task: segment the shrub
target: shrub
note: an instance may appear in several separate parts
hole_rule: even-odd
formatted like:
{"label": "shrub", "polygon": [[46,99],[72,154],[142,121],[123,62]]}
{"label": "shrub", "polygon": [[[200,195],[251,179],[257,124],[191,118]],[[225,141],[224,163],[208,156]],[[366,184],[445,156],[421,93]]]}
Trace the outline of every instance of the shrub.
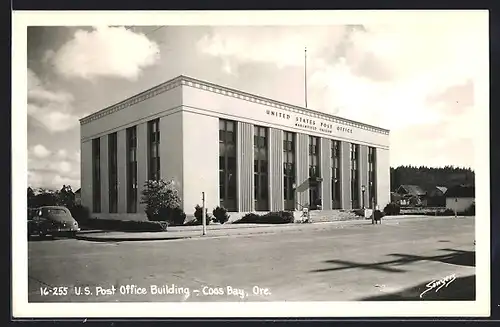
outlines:
{"label": "shrub", "polygon": [[169,208],[163,207],[164,208],[160,208],[159,213],[157,216],[152,217],[151,221],[165,221],[170,225],[174,225],[176,226],[183,225],[186,218],[186,215],[180,207],[173,208]]}
{"label": "shrub", "polygon": [[180,207],[178,207],[176,208],[170,209],[171,213],[172,221],[171,219],[171,224],[178,226],[184,224],[186,217],[186,215]]}
{"label": "shrub", "polygon": [[383,210],[385,215],[399,215],[400,213],[400,208],[399,204],[392,202],[385,206],[384,210]]}
{"label": "shrub", "polygon": [[442,213],[443,216],[450,216],[455,215],[455,214],[454,210],[450,209],[445,209]]}
{"label": "shrub", "polygon": [[379,210],[374,210],[373,216],[374,214],[374,220],[379,220],[384,217],[384,213]]}
{"label": "shrub", "polygon": [[361,217],[365,215],[365,210],[363,209],[356,209],[355,208],[354,213],[356,216],[361,216]]}
{"label": "shrub", "polygon": [[168,223],[164,221],[141,221],[123,220],[101,219],[91,218],[86,221],[87,227],[98,229],[114,231],[135,232],[155,232],[164,231],[168,228]]}
{"label": "shrub", "polygon": [[239,220],[233,223],[245,223],[268,224],[282,224],[293,223],[294,220],[293,213],[288,211],[281,211],[279,212],[270,212],[264,215],[260,215],[253,213],[249,213],[244,216]]}
{"label": "shrub", "polygon": [[90,212],[88,208],[81,205],[76,205],[74,206],[73,206],[69,209],[74,219],[79,223],[83,223],[89,220],[90,218]]}
{"label": "shrub", "polygon": [[228,221],[230,217],[227,213],[227,210],[223,207],[218,206],[212,212],[216,222],[223,224]]}
{"label": "shrub", "polygon": [[169,210],[180,208],[181,201],[177,191],[172,181],[167,182],[161,179],[159,180],[149,180],[144,183],[144,189],[142,192],[141,203],[146,205],[145,211],[149,221],[167,221],[173,218]]}
{"label": "shrub", "polygon": [[[200,225],[203,223],[202,220],[202,207],[198,205],[195,206],[195,211],[194,215],[198,224]],[[209,225],[211,220],[211,218],[208,213],[208,209],[206,208],[205,207],[206,224]]]}
{"label": "shrub", "polygon": [[475,205],[474,203],[470,205],[462,214],[466,216],[474,216],[475,214]]}

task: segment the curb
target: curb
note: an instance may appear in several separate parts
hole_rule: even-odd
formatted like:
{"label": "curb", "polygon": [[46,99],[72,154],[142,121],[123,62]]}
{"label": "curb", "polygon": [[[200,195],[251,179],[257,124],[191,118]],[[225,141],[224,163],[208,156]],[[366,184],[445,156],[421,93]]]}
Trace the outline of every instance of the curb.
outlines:
{"label": "curb", "polygon": [[[74,239],[95,242],[119,242],[142,241],[164,241],[186,239],[217,238],[226,237],[246,236],[268,234],[274,234],[284,232],[289,232],[300,231],[300,228],[296,228],[294,227],[304,226],[311,227],[325,225],[341,225],[344,223],[345,226],[373,225],[368,223],[372,219],[356,219],[352,220],[342,220],[330,222],[320,222],[309,224],[292,224],[267,230],[253,231],[254,227],[228,228],[228,230],[240,230],[240,232],[202,235],[201,234],[180,236],[174,235],[184,231],[171,231],[169,236],[136,237],[132,236],[126,237],[116,237],[110,236],[96,237],[91,234],[97,234],[99,231],[92,231],[75,235]],[[410,218],[419,219],[419,218],[407,216],[408,217],[395,217],[386,221],[397,220],[401,219],[405,220]],[[272,226],[254,226],[267,229],[269,227],[274,227]],[[211,232],[220,231],[223,229],[215,229]],[[435,218],[432,216],[428,216],[424,218]],[[101,231],[100,233],[108,233],[105,231]]]}
{"label": "curb", "polygon": [[114,242],[137,241],[150,241],[169,240],[188,239],[193,238],[197,238],[197,236],[185,236],[163,237],[142,238],[136,237],[125,237],[121,238],[111,237],[90,237],[78,235],[74,237],[74,239],[86,241],[97,242]]}
{"label": "curb", "polygon": [[244,233],[227,234],[213,235],[200,235],[178,236],[149,237],[148,238],[140,237],[92,237],[77,235],[74,239],[95,242],[120,242],[141,241],[145,242],[150,241],[165,241],[185,239],[191,239],[214,238],[232,237],[245,236],[257,235],[268,234],[275,234],[280,231],[258,231],[260,232]]}
{"label": "curb", "polygon": [[[302,230],[296,227],[305,226],[302,224],[291,224],[278,229],[260,230],[256,232],[251,230],[255,228],[240,228],[241,232],[201,235],[172,236],[180,231],[172,232],[171,236],[136,237],[132,236],[128,237],[94,237],[87,234],[97,234],[95,233],[84,233],[88,235],[76,235],[74,239],[95,242],[119,242],[142,241],[165,241],[185,239],[219,238],[236,237],[240,237],[256,235],[272,234],[292,232],[299,232]],[[366,219],[360,219],[358,220],[350,220],[330,222],[321,222],[309,224],[304,224],[308,227],[319,227],[322,225],[337,225],[338,223],[349,222],[356,222],[347,225],[359,226],[357,225],[365,225]],[[265,228],[271,226],[255,226]],[[230,228],[233,230],[237,228]]]}

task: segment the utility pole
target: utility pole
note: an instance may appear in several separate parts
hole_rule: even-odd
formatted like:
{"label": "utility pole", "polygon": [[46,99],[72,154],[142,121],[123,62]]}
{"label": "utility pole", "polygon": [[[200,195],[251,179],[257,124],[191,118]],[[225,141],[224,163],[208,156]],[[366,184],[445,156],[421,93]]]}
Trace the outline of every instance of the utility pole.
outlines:
{"label": "utility pole", "polygon": [[304,66],[304,92],[305,98],[305,108],[307,108],[307,48],[305,48]]}
{"label": "utility pole", "polygon": [[205,192],[202,192],[202,225],[203,229],[202,234],[205,235],[206,235],[206,217],[205,200]]}

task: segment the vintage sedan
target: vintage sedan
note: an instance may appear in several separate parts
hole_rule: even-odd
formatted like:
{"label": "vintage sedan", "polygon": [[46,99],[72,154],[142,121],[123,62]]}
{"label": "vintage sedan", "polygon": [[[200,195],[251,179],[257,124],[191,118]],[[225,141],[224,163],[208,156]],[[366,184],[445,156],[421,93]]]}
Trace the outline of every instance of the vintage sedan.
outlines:
{"label": "vintage sedan", "polygon": [[43,236],[50,235],[54,236],[61,235],[73,235],[80,230],[78,223],[72,216],[70,211],[66,207],[58,206],[45,206],[36,209],[36,214],[28,222],[28,236],[35,235]]}

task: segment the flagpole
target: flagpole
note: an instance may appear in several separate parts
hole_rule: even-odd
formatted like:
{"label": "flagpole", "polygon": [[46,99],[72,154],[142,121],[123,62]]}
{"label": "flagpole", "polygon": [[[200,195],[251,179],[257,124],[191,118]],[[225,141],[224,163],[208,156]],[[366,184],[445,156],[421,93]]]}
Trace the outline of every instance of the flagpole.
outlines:
{"label": "flagpole", "polygon": [[307,108],[307,49],[305,46],[304,68],[304,79],[305,103],[305,108]]}

